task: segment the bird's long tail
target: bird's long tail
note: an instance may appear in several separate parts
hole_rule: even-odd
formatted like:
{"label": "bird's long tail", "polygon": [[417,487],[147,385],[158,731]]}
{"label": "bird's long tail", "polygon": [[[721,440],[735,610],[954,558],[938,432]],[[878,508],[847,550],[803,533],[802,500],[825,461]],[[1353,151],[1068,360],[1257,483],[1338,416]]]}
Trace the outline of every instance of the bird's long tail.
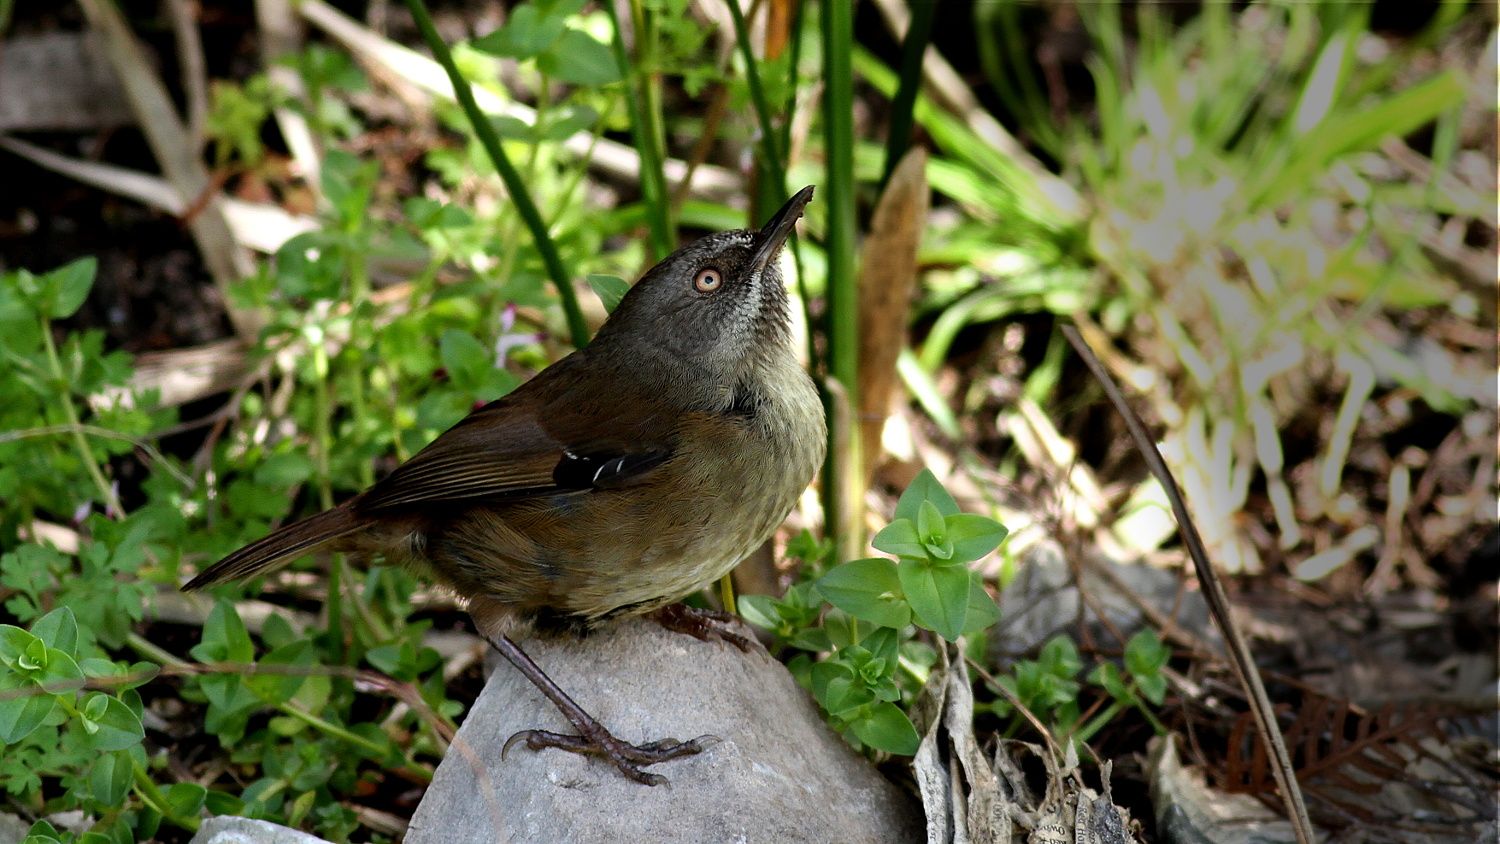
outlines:
{"label": "bird's long tail", "polygon": [[334,508],[281,528],[267,536],[232,553],[202,572],[182,587],[185,592],[262,573],[284,564],[329,542],[360,529],[360,522],[347,505]]}

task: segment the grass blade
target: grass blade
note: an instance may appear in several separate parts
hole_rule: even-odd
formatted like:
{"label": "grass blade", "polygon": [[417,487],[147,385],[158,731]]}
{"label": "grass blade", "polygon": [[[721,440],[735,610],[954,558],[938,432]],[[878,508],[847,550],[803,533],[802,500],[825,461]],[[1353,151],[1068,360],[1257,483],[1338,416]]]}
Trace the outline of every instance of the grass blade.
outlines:
{"label": "grass blade", "polygon": [[[827,299],[827,348],[829,376],[838,383],[848,408],[858,408],[858,310],[855,256],[856,224],[853,160],[855,142],[853,126],[853,23],[852,0],[825,0],[821,7],[824,75],[824,145],[826,164],[826,189],[820,193],[826,203]],[[862,495],[857,475],[861,462],[857,428],[845,414],[846,432],[830,427],[830,444],[825,491],[828,536],[836,540],[840,559],[851,559],[861,542],[859,507]]]}
{"label": "grass blade", "polygon": [[922,80],[922,64],[931,35],[936,3],[932,2],[918,2],[912,6],[912,17],[903,43],[898,89],[892,105],[882,185],[888,183],[910,145],[913,128],[913,111]]}
{"label": "grass blade", "polygon": [[[649,250],[653,263],[670,254],[675,244],[675,227],[671,220],[671,204],[664,173],[665,146],[660,124],[660,96],[654,96],[645,70],[651,63],[645,60],[631,64],[625,52],[623,31],[613,2],[603,2],[602,6],[610,18],[614,35],[611,45],[620,68],[630,74],[624,85],[634,145],[640,157],[640,183],[649,235]],[[637,3],[632,3],[633,16],[637,24],[637,45],[644,44],[644,12]]]}
{"label": "grass blade", "polygon": [[493,122],[485,118],[476,101],[471,87],[458,71],[448,47],[434,26],[432,19],[422,0],[407,0],[406,4],[423,38],[449,77],[458,101],[476,134],[500,175],[519,215],[530,232],[550,277],[558,292],[568,324],[573,345],[580,348],[587,344],[590,334],[570,279],[556,248],[536,207],[518,173],[503,150]]}

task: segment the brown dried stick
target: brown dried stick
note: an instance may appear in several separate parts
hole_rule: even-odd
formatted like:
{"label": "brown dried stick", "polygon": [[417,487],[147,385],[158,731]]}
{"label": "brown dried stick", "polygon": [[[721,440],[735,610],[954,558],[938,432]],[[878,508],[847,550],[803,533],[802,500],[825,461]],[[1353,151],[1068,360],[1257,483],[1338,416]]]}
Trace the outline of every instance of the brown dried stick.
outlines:
{"label": "brown dried stick", "polygon": [[1123,418],[1143,458],[1166,493],[1211,612],[1224,635],[1232,663],[1246,692],[1258,731],[1265,743],[1285,809],[1299,844],[1313,844],[1314,833],[1286,746],[1276,721],[1274,712],[1246,641],[1232,619],[1227,595],[1208,559],[1205,547],[1187,510],[1179,488],[1144,425],[1114,381],[1075,327],[1066,324],[1061,329]]}

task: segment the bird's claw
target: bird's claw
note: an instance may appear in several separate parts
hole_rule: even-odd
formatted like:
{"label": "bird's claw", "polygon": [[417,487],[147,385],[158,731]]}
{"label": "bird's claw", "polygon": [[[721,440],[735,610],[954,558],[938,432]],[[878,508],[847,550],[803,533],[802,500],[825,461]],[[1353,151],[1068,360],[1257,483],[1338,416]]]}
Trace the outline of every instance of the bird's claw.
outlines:
{"label": "bird's claw", "polygon": [[635,746],[616,738],[605,730],[594,736],[566,734],[542,730],[531,729],[518,732],[505,741],[501,754],[502,760],[514,744],[523,743],[532,751],[553,748],[581,755],[600,757],[610,762],[625,776],[637,782],[651,786],[667,784],[666,777],[642,770],[646,766],[698,753],[721,740],[716,736],[706,735],[684,742],[674,739],[662,739]]}
{"label": "bird's claw", "polygon": [[702,641],[722,641],[734,646],[742,652],[748,652],[759,644],[753,639],[735,631],[733,627],[737,626],[738,616],[717,610],[695,608],[679,603],[662,606],[648,616],[666,629],[692,636]]}

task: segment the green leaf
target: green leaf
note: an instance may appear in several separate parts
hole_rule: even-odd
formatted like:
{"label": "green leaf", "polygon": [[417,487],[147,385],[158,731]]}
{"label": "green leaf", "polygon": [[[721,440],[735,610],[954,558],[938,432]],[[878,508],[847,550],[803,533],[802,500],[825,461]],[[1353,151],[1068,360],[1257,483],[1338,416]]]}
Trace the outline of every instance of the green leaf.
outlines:
{"label": "green leaf", "polygon": [[37,638],[27,631],[13,625],[5,624],[0,624],[0,662],[16,668],[22,656]]}
{"label": "green leaf", "polygon": [[630,287],[629,283],[616,276],[600,274],[592,274],[587,277],[587,282],[600,299],[607,313],[612,313]]}
{"label": "green leaf", "polygon": [[161,673],[162,665],[146,661],[137,661],[128,668],[123,681],[116,689],[121,692],[133,689],[151,681]]}
{"label": "green leaf", "polygon": [[846,715],[874,701],[874,694],[866,685],[853,677],[837,676],[829,680],[819,701],[828,713],[835,716]]}
{"label": "green leaf", "polygon": [[897,630],[887,627],[883,627],[875,630],[861,640],[860,645],[868,650],[871,654],[873,659],[885,661],[893,672],[898,660],[901,638]]}
{"label": "green leaf", "polygon": [[442,203],[423,197],[412,197],[403,202],[403,212],[413,225],[423,230],[434,230],[450,228],[461,228],[472,225],[474,221],[473,216],[460,205],[449,203]]}
{"label": "green leaf", "polygon": [[773,598],[763,595],[741,595],[737,601],[737,608],[741,617],[750,623],[761,628],[774,631],[781,625],[780,615],[777,611],[777,601]]}
{"label": "green leaf", "polygon": [[963,635],[969,635],[985,629],[999,621],[1002,615],[995,601],[984,587],[982,576],[977,572],[970,572],[970,588],[965,619],[963,626]]}
{"label": "green leaf", "polygon": [[852,671],[846,666],[836,661],[826,660],[812,664],[810,669],[811,689],[814,697],[822,704],[828,693],[828,688],[832,682],[838,679],[852,679]]}
{"label": "green leaf", "polygon": [[485,36],[470,42],[473,48],[493,55],[518,59],[528,59],[539,55],[553,45],[563,32],[565,20],[563,15],[544,15],[536,5],[527,3],[519,5],[512,9],[509,18],[504,26]]}
{"label": "green leaf", "polygon": [[48,662],[47,647],[41,639],[33,639],[16,660],[17,668],[27,673],[38,672],[46,668]]}
{"label": "green leaf", "polygon": [[904,561],[898,568],[902,588],[918,623],[933,630],[949,641],[954,641],[963,633],[970,593],[970,571],[962,566],[935,566],[916,561]]}
{"label": "green leaf", "polygon": [[72,262],[48,273],[44,280],[48,287],[50,294],[46,309],[48,316],[53,319],[62,319],[72,316],[84,302],[94,281],[97,269],[97,260],[92,257],[86,257]]}
{"label": "green leaf", "polygon": [[113,677],[118,673],[119,668],[113,661],[98,657],[89,657],[78,661],[78,665],[84,676],[93,679]]}
{"label": "green leaf", "polygon": [[378,670],[394,677],[398,677],[405,672],[402,658],[403,644],[391,643],[369,649],[365,654],[365,659]]}
{"label": "green leaf", "polygon": [[254,658],[254,646],[243,623],[234,607],[220,600],[215,606],[204,625],[201,643],[189,651],[197,659],[204,662],[218,662],[251,663]]}
{"label": "green leaf", "polygon": [[834,568],[817,582],[818,591],[834,606],[858,618],[884,627],[901,628],[910,623],[911,611],[904,598],[896,564],[886,558],[868,558],[849,562]]}
{"label": "green leaf", "polygon": [[834,648],[839,649],[850,647],[856,643],[858,638],[856,628],[859,622],[847,613],[834,609],[825,615],[821,628],[826,633]]}
{"label": "green leaf", "polygon": [[14,744],[27,737],[50,717],[56,704],[56,696],[42,691],[38,686],[16,675],[0,675],[0,743]]}
{"label": "green leaf", "polygon": [[904,557],[923,559],[928,553],[920,538],[917,526],[912,519],[898,518],[877,533],[872,542],[873,547],[882,551]]}
{"label": "green leaf", "polygon": [[70,656],[77,656],[78,626],[72,610],[64,605],[48,613],[33,624],[31,632],[48,646],[66,653]]}
{"label": "green leaf", "polygon": [[880,702],[869,707],[868,713],[852,722],[850,728],[862,743],[879,750],[901,755],[914,755],[920,743],[920,738],[913,724],[903,711],[892,703]]}
{"label": "green leaf", "polygon": [[260,637],[265,646],[274,649],[301,638],[283,616],[279,614],[271,614],[266,617],[260,632]]}
{"label": "green leaf", "polygon": [[1463,76],[1450,69],[1400,91],[1382,101],[1338,108],[1292,146],[1290,158],[1276,163],[1281,166],[1264,168],[1259,185],[1250,186],[1248,209],[1258,210],[1284,202],[1315,179],[1338,158],[1375,147],[1384,138],[1405,136],[1435,119],[1444,112],[1461,104],[1466,94]]}
{"label": "green leaf", "polygon": [[1133,635],[1127,643],[1125,651],[1125,664],[1132,674],[1149,674],[1156,673],[1169,661],[1171,653],[1153,629],[1143,628]]}
{"label": "green leaf", "polygon": [[1043,645],[1037,662],[1047,674],[1065,678],[1073,678],[1081,669],[1083,664],[1079,656],[1076,645],[1069,636],[1063,634],[1055,636]]}
{"label": "green leaf", "polygon": [[[308,678],[307,673],[269,671],[245,678],[246,686],[264,701],[273,705],[287,702],[294,697]],[[272,666],[309,668],[315,664],[315,656],[312,642],[302,638],[275,649],[260,660],[256,666]]]}
{"label": "green leaf", "polygon": [[96,692],[85,704],[84,709],[86,734],[85,745],[94,750],[105,751],[122,750],[139,744],[144,737],[142,722],[125,703],[114,697]]}
{"label": "green leaf", "polygon": [[92,761],[88,771],[90,787],[94,800],[106,806],[119,806],[123,801],[132,781],[133,775],[133,766],[128,751],[122,750],[100,755]]}
{"label": "green leaf", "polygon": [[108,703],[108,696],[101,693],[93,693],[80,708],[80,714],[90,722],[96,721],[104,717],[107,711]]}
{"label": "green leaf", "polygon": [[1096,685],[1103,687],[1108,694],[1117,700],[1125,702],[1130,701],[1133,697],[1117,667],[1113,663],[1105,662],[1097,666],[1088,676],[1088,680]]}
{"label": "green leaf", "polygon": [[803,529],[799,534],[788,542],[786,549],[786,556],[800,560],[812,566],[817,566],[831,556],[834,550],[834,545],[831,541],[817,539],[808,529]]}
{"label": "green leaf", "polygon": [[179,782],[172,785],[166,792],[166,802],[173,815],[179,818],[189,818],[196,817],[201,813],[207,794],[207,789],[200,784],[189,782]]}
{"label": "green leaf", "polygon": [[211,790],[207,794],[205,800],[205,806],[212,815],[239,815],[244,814],[245,803],[240,798],[224,792]]}
{"label": "green leaf", "polygon": [[61,650],[50,648],[47,652],[46,666],[37,679],[46,691],[55,693],[70,692],[82,687],[83,683],[83,673],[72,657]]}
{"label": "green leaf", "polygon": [[600,86],[619,81],[623,75],[611,49],[583,31],[567,28],[556,42],[538,60],[538,68],[543,72],[561,81],[582,86]]}
{"label": "green leaf", "polygon": [[441,335],[439,343],[441,360],[455,384],[471,389],[481,382],[487,372],[494,367],[494,357],[479,340],[466,332],[456,329],[448,329]]}
{"label": "green leaf", "polygon": [[788,644],[794,647],[811,652],[820,652],[827,651],[833,648],[832,638],[823,627],[813,627],[796,630],[788,639]]}
{"label": "green leaf", "polygon": [[1138,689],[1143,696],[1154,705],[1161,706],[1165,696],[1167,685],[1165,676],[1159,673],[1150,675],[1136,675],[1135,680]]}
{"label": "green leaf", "polygon": [[916,519],[922,503],[930,500],[944,517],[959,513],[960,509],[956,502],[936,478],[930,470],[924,469],[909,485],[898,502],[894,515],[896,519]]}
{"label": "green leaf", "polygon": [[918,509],[917,530],[928,556],[935,561],[952,561],[954,550],[952,543],[947,536],[945,518],[932,501],[923,501]]}
{"label": "green leaf", "polygon": [[[322,166],[322,182],[325,196],[336,213],[336,217],[348,225],[362,219],[368,211],[379,166],[376,161],[363,159],[359,156],[341,149],[330,149],[325,155]],[[338,246],[325,254],[324,258],[343,258],[341,253],[350,248],[336,239],[338,235],[324,229],[323,234],[331,239],[330,246]],[[327,291],[329,295],[337,295],[336,288]]]}
{"label": "green leaf", "polygon": [[945,535],[945,520],[943,515],[931,501],[924,500],[919,507],[916,521],[918,534],[924,543],[933,542],[942,542]]}
{"label": "green leaf", "polygon": [[579,132],[589,131],[599,120],[600,115],[595,109],[579,104],[567,104],[555,107],[548,112],[546,120],[537,129],[540,142],[562,142]]}
{"label": "green leaf", "polygon": [[60,844],[61,834],[46,820],[41,820],[34,823],[28,830],[27,835],[21,844]]}
{"label": "green leaf", "polygon": [[276,488],[287,489],[307,481],[313,474],[315,467],[308,454],[294,452],[288,452],[271,455],[257,465],[252,477],[256,483]]}
{"label": "green leaf", "polygon": [[959,513],[946,517],[947,538],[951,541],[954,551],[953,560],[966,563],[977,560],[995,550],[1009,533],[1003,525],[985,516]]}
{"label": "green leaf", "polygon": [[546,15],[565,18],[579,13],[586,4],[588,0],[534,0],[539,9]]}
{"label": "green leaf", "polygon": [[1354,34],[1347,30],[1333,33],[1328,39],[1305,81],[1289,120],[1290,134],[1294,137],[1305,135],[1321,123],[1338,100],[1343,88],[1353,55]]}

